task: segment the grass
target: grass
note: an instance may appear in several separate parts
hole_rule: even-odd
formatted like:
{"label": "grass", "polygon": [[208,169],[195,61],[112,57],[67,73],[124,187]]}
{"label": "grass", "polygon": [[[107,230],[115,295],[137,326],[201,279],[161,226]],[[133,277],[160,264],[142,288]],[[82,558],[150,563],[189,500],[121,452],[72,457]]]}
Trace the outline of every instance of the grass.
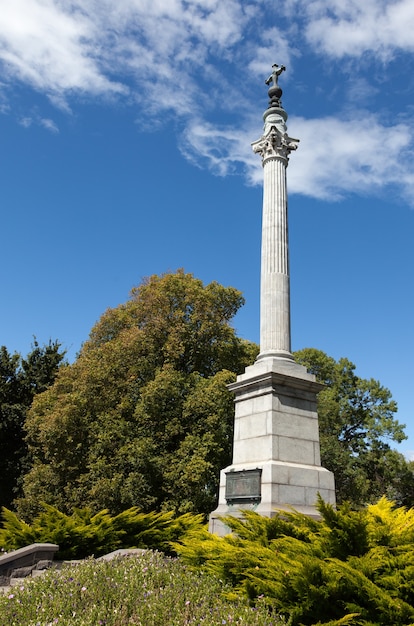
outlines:
{"label": "grass", "polygon": [[250,606],[244,600],[231,601],[225,599],[223,585],[220,581],[202,573],[198,574],[189,570],[177,560],[164,557],[161,553],[149,551],[138,557],[131,557],[105,562],[90,559],[78,565],[49,570],[44,576],[27,580],[21,587],[12,587],[8,593],[0,597],[0,626],[112,626],[135,625],[148,626],[219,625],[268,626],[282,626],[285,622],[276,616],[272,617],[265,605]]}

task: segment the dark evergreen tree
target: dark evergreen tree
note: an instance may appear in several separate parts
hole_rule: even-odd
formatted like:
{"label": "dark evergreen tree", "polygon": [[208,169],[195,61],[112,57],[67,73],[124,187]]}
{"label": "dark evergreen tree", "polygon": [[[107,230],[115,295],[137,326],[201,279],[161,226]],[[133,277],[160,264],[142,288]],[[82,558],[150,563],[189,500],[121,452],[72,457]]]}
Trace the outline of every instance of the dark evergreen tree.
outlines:
{"label": "dark evergreen tree", "polygon": [[24,360],[17,352],[11,354],[5,346],[0,346],[0,444],[1,448],[0,461],[0,506],[10,507],[15,497],[19,495],[22,474],[29,470],[29,462],[27,445],[25,441],[25,422],[27,411],[30,406],[35,395],[45,390],[54,380],[58,369],[64,357],[64,351],[60,351],[60,345],[56,340],[41,347],[35,339],[30,352]]}

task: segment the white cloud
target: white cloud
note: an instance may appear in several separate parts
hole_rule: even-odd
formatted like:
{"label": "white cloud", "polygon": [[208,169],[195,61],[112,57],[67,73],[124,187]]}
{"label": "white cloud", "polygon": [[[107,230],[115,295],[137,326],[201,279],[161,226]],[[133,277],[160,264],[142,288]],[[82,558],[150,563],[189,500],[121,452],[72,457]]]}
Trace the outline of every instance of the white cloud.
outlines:
{"label": "white cloud", "polygon": [[414,29],[414,3],[410,0],[399,0],[392,2],[385,0],[364,0],[363,2],[355,0],[317,0],[313,2],[300,2],[302,9],[307,16],[306,35],[310,43],[318,49],[336,58],[349,57],[359,57],[366,52],[371,52],[377,55],[384,61],[390,60],[397,50],[414,51],[414,39],[412,34]]}
{"label": "white cloud", "polygon": [[[360,55],[369,49],[385,58],[399,48],[414,50],[414,5],[411,0],[366,0],[362,2],[354,0],[286,0],[275,8],[273,1],[207,0],[75,0],[2,0],[2,18],[0,22],[0,59],[5,74],[11,80],[16,78],[45,93],[62,108],[68,108],[67,99],[75,92],[93,95],[130,94],[132,98],[151,103],[153,111],[157,106],[157,93],[160,110],[170,107],[178,114],[188,115],[197,105],[207,89],[214,89],[223,79],[215,61],[236,67],[241,65],[253,74],[267,72],[269,64],[275,61],[290,65],[292,77],[293,58],[300,54],[295,41],[302,41],[305,34],[312,46],[326,54],[337,57]],[[283,21],[290,8],[290,21]]]}
{"label": "white cloud", "polygon": [[377,193],[382,189],[395,185],[402,188],[404,196],[414,205],[414,177],[411,172],[411,164],[413,159],[414,135],[411,124],[384,125],[377,116],[367,114],[359,116],[356,120],[331,118],[308,120],[301,118],[291,118],[290,126],[301,140],[299,150],[292,157],[294,164],[289,172],[289,183],[292,191],[323,199],[338,199],[348,193]]}
{"label": "white cloud", "polygon": [[59,133],[59,129],[55,122],[53,120],[46,118],[41,118],[39,122],[43,127],[51,132],[56,134]]}
{"label": "white cloud", "polygon": [[23,117],[19,119],[19,124],[25,128],[30,128],[33,124],[41,126],[47,130],[55,134],[59,133],[59,129],[56,123],[52,120],[48,118],[44,118],[40,116],[36,111],[32,115]]}
{"label": "white cloud", "polygon": [[286,34],[276,27],[264,29],[259,35],[260,38],[251,53],[251,59],[248,64],[248,70],[254,75],[260,75],[267,76],[270,66],[275,62],[287,66],[291,65],[291,60],[295,53],[295,48],[291,44]]}
{"label": "white cloud", "polygon": [[[223,88],[223,71],[216,62],[234,67],[234,75],[242,69],[256,75],[267,72],[272,61],[290,65],[289,82],[294,74],[294,58],[299,55],[299,43],[305,33],[312,46],[332,56],[360,55],[363,50],[370,50],[384,55],[401,46],[413,49],[414,4],[409,0],[400,0],[391,4],[384,0],[366,0],[362,3],[355,0],[288,0],[276,7],[270,1],[207,0],[64,0],[3,0],[0,27],[0,59],[5,74],[11,81],[16,78],[47,94],[52,102],[64,109],[70,109],[68,101],[73,93],[110,96],[121,94],[149,106],[147,111],[170,110],[179,115],[192,115],[197,108],[205,108],[213,91],[215,105],[225,101],[228,96]],[[283,20],[290,6],[290,21]]]}
{"label": "white cloud", "polygon": [[189,115],[202,97],[205,78],[221,80],[220,73],[214,72],[211,58],[220,54],[221,59],[232,59],[232,49],[243,37],[244,27],[256,12],[254,2],[242,3],[238,0],[167,0],[100,0],[66,0],[3,0],[0,27],[0,62],[9,80],[18,79],[47,94],[53,103],[59,103],[60,108],[69,108],[67,101],[75,92],[93,96],[122,94],[149,104],[150,109],[169,109],[181,115]]}
{"label": "white cloud", "polygon": [[24,127],[25,128],[29,128],[32,124],[33,121],[31,117],[24,117],[19,120],[20,125]]}
{"label": "white cloud", "polygon": [[363,106],[365,102],[366,103],[372,102],[374,98],[378,97],[379,92],[379,88],[371,84],[368,79],[362,76],[354,76],[352,80],[347,89],[347,100],[350,102],[357,102],[359,106]]}
{"label": "white cloud", "polygon": [[[386,61],[399,49],[413,50],[414,6],[411,0],[312,0],[286,0],[276,7],[273,0],[117,0],[3,0],[0,24],[0,61],[6,81],[21,81],[44,93],[54,105],[67,112],[72,110],[75,94],[127,98],[139,108],[139,116],[146,127],[157,126],[172,118],[183,131],[180,141],[183,154],[197,164],[208,167],[221,176],[243,170],[250,185],[261,181],[260,159],[251,152],[250,142],[259,136],[257,108],[252,116],[251,86],[245,74],[267,77],[272,62],[286,63],[290,70],[285,81],[292,80],[296,58],[309,51],[304,41],[321,54],[320,59],[350,57],[371,51]],[[413,134],[409,123],[392,125],[369,113],[358,116],[358,121],[333,116],[317,119],[291,118],[289,124],[292,134],[302,139],[289,172],[290,191],[329,200],[337,199],[350,192],[371,193],[392,185],[399,186],[412,204],[414,185],[411,173]],[[347,95],[360,104],[372,102],[377,90],[366,76],[360,76],[350,83]],[[59,129],[48,116],[40,114],[33,120],[53,133]],[[237,123],[214,122],[230,112],[237,113]],[[20,124],[29,125],[33,117],[22,110]]]}
{"label": "white cloud", "polygon": [[97,93],[121,90],[120,84],[111,81],[102,74],[99,68],[99,64],[95,58],[94,25],[88,17],[72,2],[64,12],[57,2],[50,0],[2,0],[2,18],[0,22],[0,57],[7,75],[16,77],[47,93],[75,89]]}
{"label": "white cloud", "polygon": [[189,124],[184,134],[181,149],[184,155],[196,165],[209,167],[216,175],[223,176],[239,172],[241,165],[252,185],[259,182],[261,169],[258,158],[252,152],[248,135],[245,129],[219,127],[200,121]]}
{"label": "white cloud", "polygon": [[[324,200],[335,201],[351,193],[374,194],[391,187],[399,188],[404,199],[414,206],[414,176],[411,165],[413,161],[414,145],[414,132],[411,124],[382,125],[377,116],[367,114],[356,120],[342,120],[331,117],[318,119],[290,118],[290,134],[300,139],[299,149],[291,155],[291,164],[288,170],[289,192],[301,194]],[[227,175],[237,172],[242,165],[250,184],[262,184],[262,174],[259,157],[251,152],[250,143],[261,134],[253,130],[253,124],[249,124],[249,130],[238,130],[234,128],[218,128],[200,122],[191,126],[186,133],[183,151],[187,157],[199,164],[208,165],[217,175]]]}

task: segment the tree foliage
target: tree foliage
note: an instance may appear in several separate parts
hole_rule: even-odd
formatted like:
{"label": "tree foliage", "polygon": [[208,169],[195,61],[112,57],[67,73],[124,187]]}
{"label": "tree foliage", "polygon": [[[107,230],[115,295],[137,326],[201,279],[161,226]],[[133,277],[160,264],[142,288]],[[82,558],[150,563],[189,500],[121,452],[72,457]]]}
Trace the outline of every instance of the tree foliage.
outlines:
{"label": "tree foliage", "polygon": [[364,626],[411,625],[414,621],[414,587],[412,582],[414,570],[414,511],[396,507],[390,500],[383,499],[359,511],[352,510],[348,504],[342,504],[337,511],[320,500],[318,506],[322,519],[318,521],[299,513],[281,513],[272,518],[263,517],[253,511],[245,511],[241,519],[229,516],[223,519],[233,533],[223,538],[201,530],[186,536],[176,548],[182,560],[196,569],[203,568],[216,575],[225,583],[230,583],[238,594],[248,596],[252,601],[261,596],[279,614],[285,616],[293,626],[350,624]]}
{"label": "tree foliage", "polygon": [[[206,284],[181,270],[160,276],[152,276],[132,291],[130,299],[116,308],[108,309],[94,327],[74,363],[61,369],[53,385],[43,392],[41,373],[47,381],[47,368],[36,368],[36,358],[26,359],[22,365],[27,370],[36,369],[38,376],[30,375],[36,396],[26,422],[27,440],[33,464],[24,479],[24,496],[18,500],[18,512],[28,519],[38,512],[41,500],[68,513],[75,507],[90,506],[95,512],[107,508],[114,514],[135,505],[144,511],[174,510],[181,513],[188,511],[207,513],[215,508],[219,471],[231,462],[233,427],[233,398],[226,386],[256,358],[258,347],[239,338],[230,323],[243,301],[240,291],[214,283]],[[414,505],[413,466],[389,445],[405,438],[403,428],[395,418],[396,406],[389,391],[374,380],[363,380],[355,374],[355,366],[346,359],[335,360],[318,350],[304,349],[295,355],[325,386],[318,401],[322,463],[335,474],[338,502],[349,500],[356,504],[371,502],[384,494],[401,504]]]}
{"label": "tree foliage", "polygon": [[0,346],[0,439],[1,443],[0,466],[0,506],[10,506],[13,500],[18,494],[22,473],[28,469],[27,447],[24,440],[25,434],[24,425],[27,411],[30,406],[35,395],[44,391],[53,383],[58,369],[64,357],[65,352],[60,350],[60,345],[56,340],[41,347],[35,339],[30,352],[24,360],[17,352],[10,354],[5,346]]}
{"label": "tree foliage", "polygon": [[94,328],[75,362],[60,372],[54,385],[36,398],[27,420],[28,441],[34,464],[24,481],[24,497],[19,503],[19,513],[29,517],[37,512],[41,500],[68,512],[75,507],[88,505],[94,510],[109,508],[111,512],[117,513],[131,506],[139,506],[143,511],[172,509],[179,511],[207,512],[214,508],[219,470],[231,461],[233,417],[233,401],[225,386],[256,357],[258,347],[237,337],[229,322],[243,302],[240,291],[214,283],[206,284],[181,271],[150,277],[132,292],[128,302],[105,312]]}
{"label": "tree foliage", "polygon": [[362,379],[355,374],[355,365],[346,358],[342,358],[337,361],[317,349],[305,349],[295,353],[296,360],[307,367],[325,387],[318,395],[318,409],[322,465],[334,472],[338,503],[348,500],[356,504],[376,501],[381,495],[386,495],[400,504],[410,506],[414,505],[414,480],[413,464],[407,462],[401,454],[391,448],[390,442],[400,442],[405,439],[404,428],[394,417],[397,410],[397,406],[389,390],[373,379]]}

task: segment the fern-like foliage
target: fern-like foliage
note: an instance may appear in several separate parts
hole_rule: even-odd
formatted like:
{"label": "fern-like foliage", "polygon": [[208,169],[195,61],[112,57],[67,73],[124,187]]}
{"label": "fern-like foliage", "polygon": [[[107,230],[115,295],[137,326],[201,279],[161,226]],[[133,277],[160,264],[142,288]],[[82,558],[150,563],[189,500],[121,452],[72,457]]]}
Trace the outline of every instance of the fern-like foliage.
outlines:
{"label": "fern-like foliage", "polygon": [[2,508],[3,528],[0,532],[0,547],[5,551],[17,549],[35,542],[38,541],[32,527],[19,518],[15,513],[4,507]]}
{"label": "fern-like foliage", "polygon": [[406,544],[414,543],[414,509],[407,509],[404,507],[395,507],[394,503],[383,497],[375,504],[370,505],[367,509],[367,519],[369,536],[371,543],[376,545],[399,546]]}
{"label": "fern-like foliage", "polygon": [[143,513],[135,506],[113,517],[107,509],[94,514],[88,509],[75,509],[71,515],[66,515],[51,505],[43,504],[43,510],[33,521],[31,525],[18,518],[16,514],[5,508],[2,511],[3,526],[0,530],[0,546],[6,551],[13,550],[34,543],[55,543],[59,545],[57,558],[64,559],[84,558],[88,556],[98,556],[120,548],[146,548],[159,550],[169,554],[173,554],[172,544],[185,534],[203,526],[203,516],[187,514],[176,517],[171,513]]}
{"label": "fern-like foliage", "polygon": [[222,520],[231,530],[231,534],[221,537],[198,531],[185,536],[176,550],[189,566],[209,570],[233,587],[234,593],[246,595],[253,602],[262,597],[277,614],[283,615],[293,626],[338,626],[345,624],[364,626],[413,626],[414,619],[414,512],[395,507],[393,503],[383,498],[376,504],[355,512],[347,503],[336,509],[319,500],[320,520],[314,520],[295,512],[280,512],[270,519],[263,517],[252,511],[244,511],[241,517],[226,517]]}

